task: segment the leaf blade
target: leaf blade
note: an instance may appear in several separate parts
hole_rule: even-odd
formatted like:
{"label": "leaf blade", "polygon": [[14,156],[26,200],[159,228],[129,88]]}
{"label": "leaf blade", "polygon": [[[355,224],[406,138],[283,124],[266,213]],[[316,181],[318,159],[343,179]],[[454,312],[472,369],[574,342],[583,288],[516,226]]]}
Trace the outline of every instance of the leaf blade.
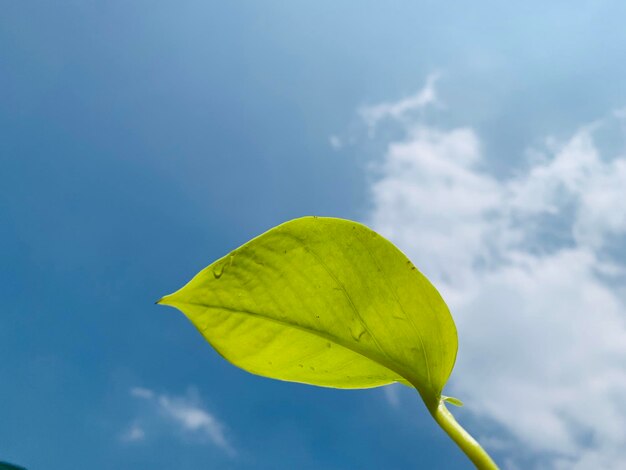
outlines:
{"label": "leaf blade", "polygon": [[434,287],[393,244],[361,224],[341,219],[308,217],[291,221],[274,228],[245,244],[201,271],[183,288],[159,302],[180,308],[222,356],[234,364],[253,373],[279,379],[342,388],[363,388],[382,385],[396,381],[415,386],[426,400],[438,398],[454,364],[457,346],[456,329],[447,307]]}

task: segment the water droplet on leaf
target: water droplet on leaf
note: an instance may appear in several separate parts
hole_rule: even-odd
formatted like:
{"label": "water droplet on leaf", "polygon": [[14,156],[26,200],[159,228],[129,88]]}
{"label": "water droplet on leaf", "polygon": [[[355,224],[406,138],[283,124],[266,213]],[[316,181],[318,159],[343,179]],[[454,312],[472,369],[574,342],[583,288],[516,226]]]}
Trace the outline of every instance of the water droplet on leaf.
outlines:
{"label": "water droplet on leaf", "polygon": [[214,277],[217,279],[221,278],[221,275],[222,277],[224,271],[225,263],[222,264],[214,267],[213,272]]}
{"label": "water droplet on leaf", "polygon": [[402,310],[394,310],[392,314],[393,318],[402,320],[406,320],[408,318]]}
{"label": "water droplet on leaf", "polygon": [[219,279],[223,274],[227,266],[231,266],[233,263],[234,259],[234,255],[230,255],[228,259],[213,268],[213,274],[216,279]]}
{"label": "water droplet on leaf", "polygon": [[363,325],[360,321],[356,321],[352,326],[350,331],[352,336],[356,341],[360,341],[361,337],[366,333],[366,331]]}

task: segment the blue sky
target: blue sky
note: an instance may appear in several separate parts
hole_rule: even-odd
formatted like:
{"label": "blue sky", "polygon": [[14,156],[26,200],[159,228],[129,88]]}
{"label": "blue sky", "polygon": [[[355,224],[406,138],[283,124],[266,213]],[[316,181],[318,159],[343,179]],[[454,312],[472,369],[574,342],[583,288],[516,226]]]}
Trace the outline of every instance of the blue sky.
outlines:
{"label": "blue sky", "polygon": [[336,216],[364,221],[397,242],[446,295],[459,325],[461,348],[450,388],[468,405],[455,413],[490,449],[504,468],[598,468],[626,461],[626,409],[616,398],[626,393],[625,277],[624,144],[626,57],[625,4],[607,1],[501,3],[431,2],[389,1],[290,2],[110,1],[18,2],[0,1],[0,277],[3,302],[0,317],[0,458],[34,469],[338,469],[471,468],[463,456],[435,425],[416,396],[396,388],[347,392],[270,381],[241,372],[218,357],[182,315],[153,304],[212,261],[273,225],[306,214]]}

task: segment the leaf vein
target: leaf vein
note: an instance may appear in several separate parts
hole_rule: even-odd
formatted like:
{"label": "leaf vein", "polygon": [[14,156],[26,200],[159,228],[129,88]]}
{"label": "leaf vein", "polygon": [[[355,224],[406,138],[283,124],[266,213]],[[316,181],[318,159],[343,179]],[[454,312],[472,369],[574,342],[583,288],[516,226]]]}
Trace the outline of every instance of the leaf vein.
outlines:
{"label": "leaf vein", "polygon": [[[270,316],[266,314],[249,310],[233,307],[205,304],[195,302],[183,301],[178,301],[177,304],[199,307],[207,309],[212,309],[223,310],[235,314],[246,315],[282,325],[283,326],[293,328],[324,339],[332,342],[357,354],[387,369],[397,375],[396,381],[403,379],[410,383],[410,380],[401,373],[394,367],[393,362],[391,364],[379,357],[373,356],[356,349],[348,342],[344,341],[337,337],[309,327]],[[200,331],[204,333],[211,325]]]}

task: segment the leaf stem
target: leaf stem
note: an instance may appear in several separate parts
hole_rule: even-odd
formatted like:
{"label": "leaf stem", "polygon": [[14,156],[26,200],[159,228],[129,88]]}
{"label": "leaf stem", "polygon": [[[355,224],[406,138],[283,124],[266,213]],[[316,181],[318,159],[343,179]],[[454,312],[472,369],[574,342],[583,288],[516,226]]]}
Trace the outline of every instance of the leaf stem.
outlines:
{"label": "leaf stem", "polygon": [[488,454],[480,445],[456,420],[446,407],[443,399],[440,399],[437,406],[429,409],[434,419],[461,449],[479,470],[498,470],[498,467]]}

